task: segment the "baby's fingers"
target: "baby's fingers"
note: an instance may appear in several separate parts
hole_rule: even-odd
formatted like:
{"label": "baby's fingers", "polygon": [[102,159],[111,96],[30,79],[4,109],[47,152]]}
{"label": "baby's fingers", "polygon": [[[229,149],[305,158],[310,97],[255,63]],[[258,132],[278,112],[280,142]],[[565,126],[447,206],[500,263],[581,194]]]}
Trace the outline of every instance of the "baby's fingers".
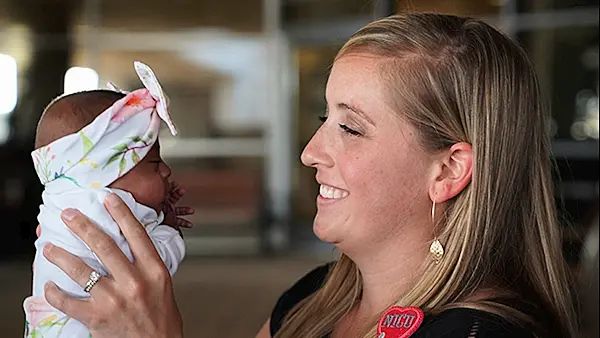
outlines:
{"label": "baby's fingers", "polygon": [[195,212],[194,208],[187,206],[182,206],[180,207],[175,207],[175,214],[178,216],[182,216],[193,215]]}
{"label": "baby's fingers", "polygon": [[175,204],[185,195],[185,189],[181,187],[178,188],[170,191],[167,198],[170,203]]}
{"label": "baby's fingers", "polygon": [[178,227],[188,228],[192,228],[193,227],[193,223],[185,219],[181,218],[178,217],[176,222]]}

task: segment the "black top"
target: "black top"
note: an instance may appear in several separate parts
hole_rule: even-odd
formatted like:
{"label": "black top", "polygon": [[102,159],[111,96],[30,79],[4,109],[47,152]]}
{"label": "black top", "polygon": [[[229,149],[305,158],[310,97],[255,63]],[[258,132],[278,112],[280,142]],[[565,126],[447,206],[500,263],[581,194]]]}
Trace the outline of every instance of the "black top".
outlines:
{"label": "black top", "polygon": [[[534,338],[534,334],[528,330],[514,325],[506,320],[491,313],[469,309],[458,308],[445,311],[435,317],[426,316],[421,326],[410,338],[499,338],[503,337],[522,338]],[[272,337],[281,328],[284,317],[298,302],[315,292],[321,287],[329,271],[331,264],[326,264],[313,270],[300,279],[295,285],[282,294],[271,313],[270,330]]]}

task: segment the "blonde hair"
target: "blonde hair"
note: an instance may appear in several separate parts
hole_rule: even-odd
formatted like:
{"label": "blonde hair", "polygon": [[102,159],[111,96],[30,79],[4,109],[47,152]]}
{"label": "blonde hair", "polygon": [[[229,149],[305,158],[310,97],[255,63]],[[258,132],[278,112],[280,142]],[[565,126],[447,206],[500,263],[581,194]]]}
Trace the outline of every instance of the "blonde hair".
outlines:
{"label": "blonde hair", "polygon": [[[430,260],[424,262],[424,273],[409,291],[398,296],[395,305],[420,307],[427,314],[435,314],[452,307],[466,307],[490,312],[522,326],[536,328],[551,325],[565,337],[576,336],[576,316],[571,298],[568,271],[562,252],[562,240],[553,193],[551,150],[547,110],[542,107],[538,82],[533,65],[522,48],[492,27],[478,20],[454,16],[424,13],[411,13],[392,16],[371,23],[354,34],[338,53],[336,60],[352,53],[366,53],[376,56],[389,91],[389,105],[395,108],[400,116],[416,128],[425,152],[439,152],[458,142],[470,143],[473,151],[473,176],[470,184],[450,202],[442,219],[437,222],[437,233],[446,250],[443,260],[437,265]],[[360,273],[354,263],[343,254],[331,271],[322,288],[295,306],[286,317],[282,327],[275,337],[322,338],[360,301],[362,287]],[[474,293],[487,288],[502,292],[497,299],[469,300]],[[533,311],[523,311],[505,303],[501,299],[523,300],[537,308]],[[374,314],[370,330],[363,335],[370,338],[376,335],[376,322],[381,314]]]}

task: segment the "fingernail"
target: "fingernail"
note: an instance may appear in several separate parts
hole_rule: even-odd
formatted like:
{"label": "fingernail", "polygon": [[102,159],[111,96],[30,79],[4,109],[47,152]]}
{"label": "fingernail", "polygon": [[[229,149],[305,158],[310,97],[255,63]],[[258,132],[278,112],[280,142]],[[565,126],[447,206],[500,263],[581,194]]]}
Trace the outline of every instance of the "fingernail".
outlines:
{"label": "fingernail", "polygon": [[49,243],[45,245],[44,244],[43,251],[44,255],[46,256],[48,255],[50,250],[52,249],[53,245]]}
{"label": "fingernail", "polygon": [[62,216],[65,220],[70,221],[76,217],[78,213],[78,212],[76,209],[68,208],[64,210],[63,209]]}
{"label": "fingernail", "polygon": [[111,206],[117,206],[119,202],[119,198],[113,193],[110,193],[106,198],[107,203]]}
{"label": "fingernail", "polygon": [[57,288],[55,284],[53,282],[49,281],[44,284],[44,289],[46,292],[52,289],[56,289]]}

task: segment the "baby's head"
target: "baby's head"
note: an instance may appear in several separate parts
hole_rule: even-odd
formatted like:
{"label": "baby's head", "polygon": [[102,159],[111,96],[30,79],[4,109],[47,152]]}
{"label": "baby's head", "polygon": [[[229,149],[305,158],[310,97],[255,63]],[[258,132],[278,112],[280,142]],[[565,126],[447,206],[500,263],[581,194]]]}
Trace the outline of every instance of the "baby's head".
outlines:
{"label": "baby's head", "polygon": [[[52,101],[46,108],[41,117],[36,131],[35,148],[39,149],[63,137],[77,132],[90,123],[104,111],[126,95],[118,92],[106,90],[94,90],[62,96]],[[109,187],[128,191],[133,195],[137,202],[152,208],[158,212],[162,210],[169,187],[170,168],[162,160],[160,153],[160,147],[158,139],[148,153],[140,162],[127,173],[112,183]]]}

